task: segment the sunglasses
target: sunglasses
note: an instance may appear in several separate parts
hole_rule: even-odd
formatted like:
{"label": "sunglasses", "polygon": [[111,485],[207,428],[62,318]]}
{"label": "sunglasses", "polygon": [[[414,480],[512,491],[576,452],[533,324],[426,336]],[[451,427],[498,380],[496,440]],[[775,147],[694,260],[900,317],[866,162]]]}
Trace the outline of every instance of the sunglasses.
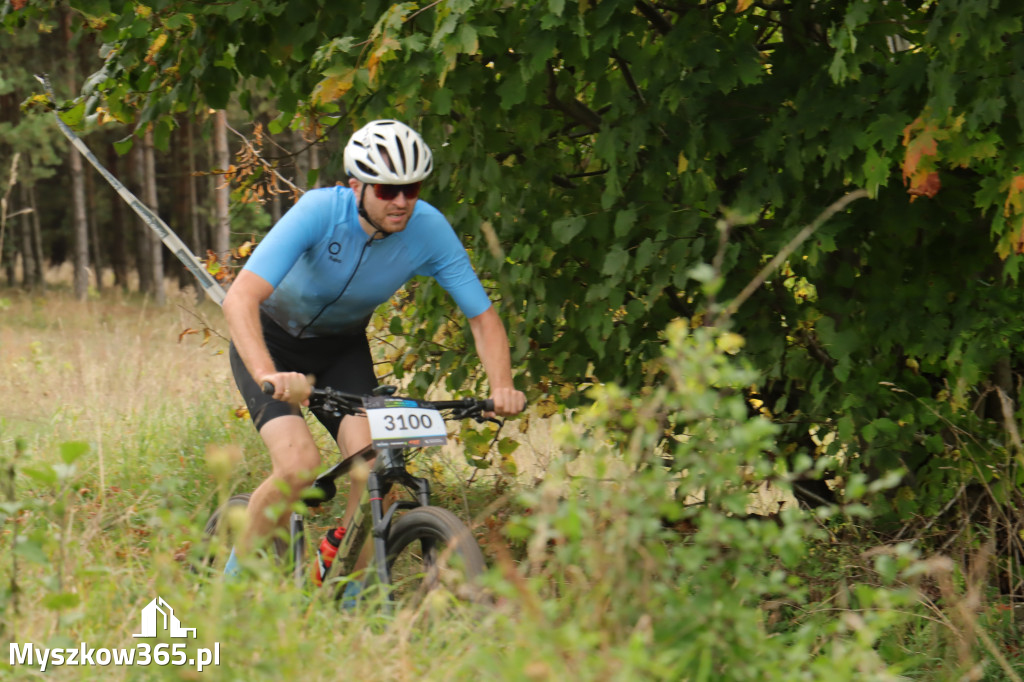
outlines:
{"label": "sunglasses", "polygon": [[422,182],[416,182],[407,184],[373,184],[372,186],[376,197],[381,200],[390,201],[395,199],[400,194],[404,194],[406,199],[411,200],[417,198],[421,187]]}

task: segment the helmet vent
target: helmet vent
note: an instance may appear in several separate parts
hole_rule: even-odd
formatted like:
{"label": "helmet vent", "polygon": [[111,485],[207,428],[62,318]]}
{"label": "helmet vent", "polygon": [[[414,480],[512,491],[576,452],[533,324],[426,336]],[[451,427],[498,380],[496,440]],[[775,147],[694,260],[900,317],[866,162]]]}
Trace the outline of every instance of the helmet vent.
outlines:
{"label": "helmet vent", "polygon": [[365,183],[404,184],[423,181],[431,172],[433,164],[430,150],[418,133],[399,121],[391,120],[377,120],[369,123],[352,135],[344,151],[345,170],[350,175]]}

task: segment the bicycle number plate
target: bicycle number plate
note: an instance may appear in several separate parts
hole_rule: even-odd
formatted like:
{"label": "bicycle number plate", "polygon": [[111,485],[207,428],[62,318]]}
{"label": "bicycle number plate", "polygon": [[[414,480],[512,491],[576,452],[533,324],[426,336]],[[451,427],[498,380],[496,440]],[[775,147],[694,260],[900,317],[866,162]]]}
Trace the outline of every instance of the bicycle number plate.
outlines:
{"label": "bicycle number plate", "polygon": [[374,446],[379,447],[420,447],[446,444],[447,439],[445,421],[437,410],[425,407],[415,400],[380,397],[366,398],[364,403]]}

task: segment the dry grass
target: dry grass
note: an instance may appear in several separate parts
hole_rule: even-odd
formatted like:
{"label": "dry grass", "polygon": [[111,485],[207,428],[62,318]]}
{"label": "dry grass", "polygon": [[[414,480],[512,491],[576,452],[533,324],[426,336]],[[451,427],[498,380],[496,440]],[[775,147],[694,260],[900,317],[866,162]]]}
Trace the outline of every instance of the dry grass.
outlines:
{"label": "dry grass", "polygon": [[[221,669],[206,670],[203,679],[279,679],[299,674],[308,679],[335,679],[338,651],[347,650],[345,674],[374,679],[429,679],[460,679],[459,673],[446,673],[444,659],[435,660],[417,622],[431,617],[429,608],[396,614],[392,627],[383,628],[379,617],[341,617],[331,608],[311,608],[309,595],[282,586],[276,575],[241,589],[193,576],[181,564],[209,512],[223,493],[205,461],[206,446],[221,443],[240,448],[245,460],[231,475],[232,487],[248,489],[265,475],[268,462],[247,417],[234,414],[241,403],[231,378],[225,341],[215,335],[203,346],[201,335],[180,336],[185,329],[200,327],[196,313],[224,334],[219,309],[205,301],[196,306],[190,293],[169,292],[169,305],[157,308],[139,298],[112,292],[79,303],[62,287],[37,295],[14,290],[0,291],[0,464],[15,464],[14,497],[23,508],[0,527],[0,597],[17,587],[17,599],[0,599],[0,637],[52,646],[133,647],[141,607],[158,594],[176,607],[185,626],[199,626],[203,642],[221,641],[224,659]],[[51,668],[52,679],[188,679],[185,669],[77,668]],[[28,471],[61,464],[61,444],[72,440],[89,442],[90,449],[57,485],[40,484]],[[465,618],[432,624],[435,649],[458,655],[468,644]],[[32,673],[0,666],[0,680],[23,679]],[[11,499],[8,481],[0,481],[0,498]],[[397,655],[381,658],[375,651],[394,649]],[[70,600],[66,606],[54,606],[54,596]],[[37,559],[24,549],[36,547]],[[23,447],[15,458],[16,441]]]}
{"label": "dry grass", "polygon": [[[43,297],[8,290],[0,317],[0,374],[5,377],[5,389],[0,395],[0,416],[6,424],[4,439],[15,436],[104,441],[104,433],[122,432],[113,425],[145,415],[183,410],[199,396],[220,396],[226,417],[233,401],[238,403],[225,354],[226,344],[217,338],[202,347],[196,335],[189,335],[179,342],[180,333],[197,322],[184,308],[194,308],[191,298],[184,294],[174,294],[169,305],[159,310],[145,303],[128,303],[120,295],[80,303],[65,294],[50,292]],[[213,321],[220,317],[216,308],[204,303],[197,310]]]}

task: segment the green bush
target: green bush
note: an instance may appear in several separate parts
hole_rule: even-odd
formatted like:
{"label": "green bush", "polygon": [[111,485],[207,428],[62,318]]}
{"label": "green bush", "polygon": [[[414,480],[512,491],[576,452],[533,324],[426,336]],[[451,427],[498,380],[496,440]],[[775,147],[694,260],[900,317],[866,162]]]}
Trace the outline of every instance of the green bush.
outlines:
{"label": "green bush", "polygon": [[[793,507],[769,519],[748,514],[753,490],[766,479],[783,488],[793,473],[772,455],[777,427],[765,418],[749,415],[744,393],[758,378],[745,363],[732,356],[743,342],[738,336],[703,327],[691,332],[681,320],[669,327],[662,366],[669,381],[632,396],[614,385],[591,388],[593,404],[579,413],[575,430],[565,433],[568,458],[523,500],[529,509],[507,531],[528,546],[520,580],[506,580],[497,587],[508,600],[529,606],[521,612],[544,632],[543,645],[506,651],[507,665],[561,674],[576,669],[579,679],[796,680],[895,680],[907,654],[882,645],[911,619],[918,593],[903,583],[860,585],[844,593],[839,580],[827,599],[842,593],[845,605],[816,601],[808,582],[843,573],[839,557],[810,552],[825,544],[825,533],[814,517]],[[893,576],[917,565],[909,548],[898,548],[877,557]],[[583,460],[595,461],[593,473],[578,473]]]}

